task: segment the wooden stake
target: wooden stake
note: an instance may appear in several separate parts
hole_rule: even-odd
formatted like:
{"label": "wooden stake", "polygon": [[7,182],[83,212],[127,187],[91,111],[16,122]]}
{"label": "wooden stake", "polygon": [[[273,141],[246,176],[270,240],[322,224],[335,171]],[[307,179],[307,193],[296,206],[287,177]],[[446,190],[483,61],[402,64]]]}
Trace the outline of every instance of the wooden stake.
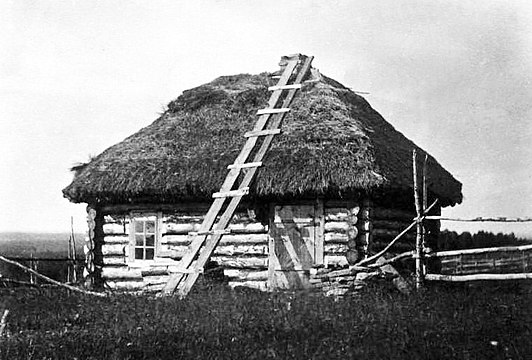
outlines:
{"label": "wooden stake", "polygon": [[[427,168],[428,154],[425,154],[423,165],[422,176],[422,196],[423,194],[422,212],[426,212],[425,211],[427,207],[428,197],[427,174]],[[427,246],[427,233],[424,222],[421,222],[422,234],[422,253],[425,254]],[[423,258],[422,265],[422,273],[425,274],[427,273],[426,268],[426,262]]]}
{"label": "wooden stake", "polygon": [[416,222],[416,251],[415,255],[416,273],[416,289],[419,290],[422,288],[423,276],[423,269],[422,258],[423,254],[422,237],[422,226],[421,213],[422,215],[421,204],[419,194],[417,174],[417,156],[415,148],[413,151],[413,176],[414,198],[417,217]]}

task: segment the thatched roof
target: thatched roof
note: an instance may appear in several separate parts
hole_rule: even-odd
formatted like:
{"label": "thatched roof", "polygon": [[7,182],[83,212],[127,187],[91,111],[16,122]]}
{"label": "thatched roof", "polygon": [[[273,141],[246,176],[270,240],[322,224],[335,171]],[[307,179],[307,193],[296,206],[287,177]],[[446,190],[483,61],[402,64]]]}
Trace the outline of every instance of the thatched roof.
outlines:
{"label": "thatched roof", "polygon": [[[74,202],[100,203],[173,202],[209,199],[213,192],[218,191],[227,173],[226,167],[233,162],[245,142],[244,133],[251,130],[257,119],[255,115],[257,109],[265,107],[270,94],[266,87],[275,83],[266,72],[259,75],[222,76],[209,83],[187,91],[169,104],[166,112],[153,123],[108,149],[84,166],[76,166],[74,181],[63,190],[65,197]],[[250,196],[256,198],[277,198],[310,197],[318,195],[340,198],[362,193],[389,194],[412,193],[412,149],[417,148],[420,154],[425,153],[383,119],[362,97],[335,81],[313,71],[318,81],[306,84],[296,97],[282,127],[284,133],[276,136],[251,188]],[[429,165],[429,186],[433,195],[439,197],[442,205],[453,205],[462,201],[461,184],[430,156]]]}

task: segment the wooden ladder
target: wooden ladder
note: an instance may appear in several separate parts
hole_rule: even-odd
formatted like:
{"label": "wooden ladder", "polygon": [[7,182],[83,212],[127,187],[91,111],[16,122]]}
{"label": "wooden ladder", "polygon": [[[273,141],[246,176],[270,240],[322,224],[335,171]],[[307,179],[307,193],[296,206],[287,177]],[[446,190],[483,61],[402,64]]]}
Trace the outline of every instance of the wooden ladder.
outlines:
{"label": "wooden ladder", "polygon": [[[189,249],[179,263],[177,271],[171,273],[161,295],[170,295],[176,293],[181,297],[186,296],[196,281],[223,235],[230,233],[228,226],[243,196],[249,193],[249,186],[262,162],[264,156],[269,148],[274,136],[281,132],[280,127],[285,115],[290,109],[289,107],[310,68],[313,58],[298,54],[282,58],[287,62],[277,85],[268,88],[272,93],[268,103],[268,107],[257,112],[259,118],[252,131],[243,134],[248,139],[233,164],[228,166],[229,172],[220,190],[212,195],[214,200],[203,221],[198,232],[188,233],[192,240]],[[242,170],[244,172],[243,177],[236,190],[232,190]],[[230,199],[229,203],[222,213],[222,208],[226,199]],[[254,155],[252,162],[246,162],[253,151]],[[258,142],[259,137],[263,137],[263,142]],[[218,222],[214,224],[220,213],[221,215]],[[288,83],[293,79],[292,83]]]}

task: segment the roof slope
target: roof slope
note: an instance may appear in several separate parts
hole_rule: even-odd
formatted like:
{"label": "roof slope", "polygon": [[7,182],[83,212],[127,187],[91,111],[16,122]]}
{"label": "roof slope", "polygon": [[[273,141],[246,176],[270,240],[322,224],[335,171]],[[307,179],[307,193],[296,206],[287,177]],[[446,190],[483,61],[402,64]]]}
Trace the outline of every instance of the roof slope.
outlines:
{"label": "roof slope", "polygon": [[[77,168],[74,180],[63,192],[73,202],[100,202],[107,203],[140,202],[169,202],[204,199],[219,189],[227,173],[226,167],[236,158],[245,141],[243,134],[251,129],[256,121],[256,110],[266,106],[270,94],[266,88],[273,83],[268,73],[257,75],[223,76],[209,83],[187,91],[170,103],[166,112],[153,123],[105,151],[87,164]],[[324,195],[341,198],[350,194],[363,192],[401,192],[412,188],[412,148],[424,153],[382,118],[363,98],[337,82],[316,72],[319,81],[306,84],[294,100],[282,127],[283,133],[275,138],[251,188],[250,195],[256,197],[288,197]],[[429,188],[441,201],[442,205],[453,205],[462,201],[461,184],[456,180],[431,157],[429,168]]]}

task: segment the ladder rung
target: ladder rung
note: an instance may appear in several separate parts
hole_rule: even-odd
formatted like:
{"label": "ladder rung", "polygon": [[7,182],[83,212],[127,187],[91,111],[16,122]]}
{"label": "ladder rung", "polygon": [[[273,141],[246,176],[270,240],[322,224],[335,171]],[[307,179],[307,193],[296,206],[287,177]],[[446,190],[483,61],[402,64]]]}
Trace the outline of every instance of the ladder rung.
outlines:
{"label": "ladder rung", "polygon": [[300,84],[289,84],[291,85],[274,86],[268,87],[268,90],[271,91],[281,90],[290,89],[301,89],[302,85]]}
{"label": "ladder rung", "polygon": [[267,130],[254,131],[246,132],[243,136],[247,138],[252,137],[265,136],[269,135],[273,135],[281,133],[281,130],[279,129],[265,129]]}
{"label": "ladder rung", "polygon": [[188,235],[191,236],[205,235],[224,234],[230,234],[232,230],[228,229],[220,230],[215,229],[215,230],[206,231],[194,232],[189,232]]}
{"label": "ladder rung", "polygon": [[257,115],[272,114],[281,113],[285,113],[290,111],[290,108],[264,108],[266,109],[261,109],[257,111]]}
{"label": "ladder rung", "polygon": [[262,162],[251,162],[251,163],[233,164],[227,166],[227,169],[231,169],[246,168],[258,167],[262,166]]}
{"label": "ladder rung", "polygon": [[197,269],[192,269],[189,268],[185,269],[181,269],[169,270],[170,273],[178,273],[189,274],[200,273],[204,273],[204,269],[203,268]]}
{"label": "ladder rung", "polygon": [[246,187],[246,188],[224,192],[218,192],[213,194],[212,196],[213,198],[232,197],[242,196],[248,194],[249,192],[249,187]]}

